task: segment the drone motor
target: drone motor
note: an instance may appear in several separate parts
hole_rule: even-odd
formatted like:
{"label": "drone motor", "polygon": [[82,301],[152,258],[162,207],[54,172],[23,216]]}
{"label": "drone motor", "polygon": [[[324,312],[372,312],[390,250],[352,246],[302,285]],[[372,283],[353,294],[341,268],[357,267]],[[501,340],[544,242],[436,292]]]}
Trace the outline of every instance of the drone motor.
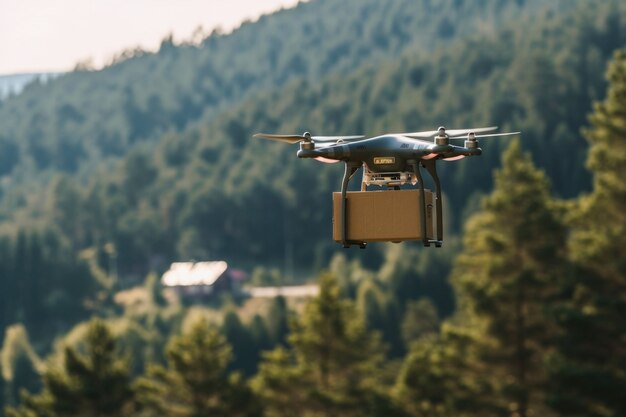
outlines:
{"label": "drone motor", "polygon": [[468,132],[467,140],[465,140],[464,145],[466,148],[471,149],[477,149],[478,147],[478,142],[476,138],[476,136],[474,132],[470,132],[469,134]]}
{"label": "drone motor", "polygon": [[444,146],[449,145],[449,137],[446,133],[446,128],[442,126],[438,128],[437,137],[436,135],[434,141],[436,145]]}

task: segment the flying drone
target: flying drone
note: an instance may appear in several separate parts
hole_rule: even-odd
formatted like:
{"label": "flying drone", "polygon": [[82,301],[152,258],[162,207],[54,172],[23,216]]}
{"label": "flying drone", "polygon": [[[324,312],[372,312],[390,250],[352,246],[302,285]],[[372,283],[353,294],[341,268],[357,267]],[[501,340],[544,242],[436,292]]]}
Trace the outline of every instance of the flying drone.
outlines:
{"label": "flying drone", "polygon": [[[312,136],[308,131],[301,135],[282,135],[259,133],[253,137],[294,144],[299,143],[300,148],[296,155],[300,158],[312,158],[322,162],[330,163],[345,162],[345,168],[341,188],[341,222],[340,241],[345,248],[355,245],[365,248],[367,242],[348,240],[346,230],[346,194],[349,182],[359,168],[363,168],[361,191],[367,191],[367,186],[373,185],[387,188],[391,190],[399,190],[402,185],[411,184],[418,187],[420,198],[421,239],[425,247],[433,244],[439,248],[443,243],[443,227],[441,185],[436,169],[436,160],[453,161],[482,154],[482,150],[479,146],[478,138],[515,135],[521,132],[499,133],[488,133],[495,131],[497,126],[480,128],[447,130],[443,127],[430,131],[386,134],[368,138],[364,136]],[[425,168],[432,178],[435,187],[436,239],[429,239],[426,234],[426,213],[427,209],[424,184],[421,168]],[[465,139],[464,146],[453,145],[449,141]]]}

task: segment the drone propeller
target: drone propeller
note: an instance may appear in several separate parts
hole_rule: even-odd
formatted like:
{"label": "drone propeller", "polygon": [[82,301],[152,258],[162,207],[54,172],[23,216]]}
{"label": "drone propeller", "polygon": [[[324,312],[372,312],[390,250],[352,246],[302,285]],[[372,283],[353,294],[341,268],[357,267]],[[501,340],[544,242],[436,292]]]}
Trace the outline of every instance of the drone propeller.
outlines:
{"label": "drone propeller", "polygon": [[496,126],[492,126],[490,127],[477,128],[469,129],[455,129],[447,130],[443,127],[441,127],[437,130],[429,131],[416,132],[406,133],[402,133],[401,135],[413,138],[429,138],[437,135],[443,128],[445,135],[446,133],[449,137],[456,136],[466,135],[470,133],[477,133],[490,132],[499,128]]}
{"label": "drone propeller", "polygon": [[347,142],[361,139],[365,138],[362,136],[312,136],[306,131],[303,135],[282,135],[259,133],[253,135],[253,137],[266,139],[289,143],[293,144],[301,142],[309,142],[313,141],[318,142],[328,142],[347,141]]}
{"label": "drone propeller", "polygon": [[[252,137],[266,139],[289,143],[294,144],[302,141],[306,141],[307,139],[304,135],[277,135],[271,134],[257,133]],[[310,137],[308,138],[310,141]]]}
{"label": "drone propeller", "polygon": [[519,132],[511,132],[494,134],[478,135],[473,134],[476,132],[470,132],[465,136],[461,136],[451,137],[448,139],[468,139],[470,140],[480,138],[493,137],[508,136],[521,134],[521,132],[517,131]]}

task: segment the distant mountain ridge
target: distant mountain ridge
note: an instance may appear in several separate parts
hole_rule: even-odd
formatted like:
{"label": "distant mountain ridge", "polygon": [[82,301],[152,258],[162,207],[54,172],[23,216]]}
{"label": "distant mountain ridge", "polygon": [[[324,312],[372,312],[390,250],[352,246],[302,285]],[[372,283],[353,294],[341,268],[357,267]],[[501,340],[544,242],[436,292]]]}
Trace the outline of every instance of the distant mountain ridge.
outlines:
{"label": "distant mountain ridge", "polygon": [[32,88],[0,106],[0,127],[7,139],[19,145],[19,164],[24,163],[36,172],[49,169],[71,172],[95,166],[92,162],[123,155],[137,142],[158,140],[166,130],[179,130],[198,120],[214,117],[227,108],[258,92],[276,89],[295,79],[305,79],[316,82],[331,74],[347,75],[363,65],[372,65],[395,59],[407,48],[429,52],[471,33],[493,31],[510,17],[518,17],[552,3],[544,0],[517,2],[490,0],[475,2],[452,0],[441,2],[404,0],[364,1],[316,0],[260,18],[257,22],[244,24],[230,35],[211,35],[200,45],[175,45],[168,39],[164,40],[158,53],[133,53],[130,58],[99,71],[80,71],[72,73],[44,86]]}
{"label": "distant mountain ridge", "polygon": [[24,73],[0,75],[0,99],[3,99],[11,95],[17,95],[23,90],[25,86],[34,81],[39,80],[44,83],[61,75],[63,73],[53,72],[44,72],[42,73]]}

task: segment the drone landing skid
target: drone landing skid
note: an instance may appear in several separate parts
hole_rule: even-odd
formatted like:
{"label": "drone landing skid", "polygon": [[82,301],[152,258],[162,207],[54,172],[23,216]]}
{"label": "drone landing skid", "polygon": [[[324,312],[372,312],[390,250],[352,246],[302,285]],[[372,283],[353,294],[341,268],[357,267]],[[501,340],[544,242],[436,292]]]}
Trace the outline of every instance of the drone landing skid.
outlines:
{"label": "drone landing skid", "polygon": [[344,248],[349,248],[353,245],[358,245],[360,249],[366,249],[367,245],[367,242],[355,241],[346,241],[343,245]]}
{"label": "drone landing skid", "polygon": [[342,182],[341,195],[341,215],[342,219],[341,236],[341,241],[344,248],[349,248],[353,244],[358,244],[363,250],[367,244],[364,242],[352,242],[347,240],[346,225],[347,216],[346,213],[346,196],[348,185],[350,180],[354,175],[357,170],[361,167],[361,163],[347,162],[346,161],[345,166],[344,174]]}
{"label": "drone landing skid", "polygon": [[435,244],[435,247],[439,248],[442,247],[443,243],[444,242],[440,240],[436,240],[430,239],[432,240],[428,240],[428,244],[425,244],[426,247],[430,247],[431,244]]}

